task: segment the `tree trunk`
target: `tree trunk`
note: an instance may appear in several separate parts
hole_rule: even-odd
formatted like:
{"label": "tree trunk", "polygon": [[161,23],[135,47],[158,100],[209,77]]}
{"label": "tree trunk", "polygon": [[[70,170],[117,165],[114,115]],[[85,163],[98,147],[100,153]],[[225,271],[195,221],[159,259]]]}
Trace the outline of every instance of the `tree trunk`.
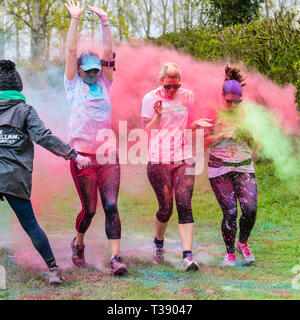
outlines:
{"label": "tree trunk", "polygon": [[32,18],[31,41],[31,57],[33,61],[40,61],[45,59],[46,57],[45,53],[47,48],[46,46],[47,36],[47,27],[44,20],[42,6],[41,1],[43,0],[38,0],[33,2],[32,6]]}
{"label": "tree trunk", "polygon": [[19,29],[16,23],[16,61],[19,62],[20,58],[20,44],[19,33]]}
{"label": "tree trunk", "polygon": [[4,59],[5,49],[5,33],[4,22],[5,16],[4,9],[1,5],[0,8],[0,59]]}
{"label": "tree trunk", "polygon": [[267,18],[269,18],[269,11],[268,0],[263,1],[265,2],[265,6],[266,14]]}
{"label": "tree trunk", "polygon": [[176,0],[173,0],[173,31],[176,32],[177,32],[177,17],[176,15],[177,11],[176,4]]}
{"label": "tree trunk", "polygon": [[146,33],[146,37],[149,38],[150,38],[151,28],[152,19],[152,15],[153,5],[152,0],[143,0],[144,4],[146,19],[146,30],[145,28]]}
{"label": "tree trunk", "polygon": [[163,19],[163,34],[166,34],[167,28],[167,14],[168,4],[168,0],[161,0],[161,2],[163,9],[163,15],[162,13]]}

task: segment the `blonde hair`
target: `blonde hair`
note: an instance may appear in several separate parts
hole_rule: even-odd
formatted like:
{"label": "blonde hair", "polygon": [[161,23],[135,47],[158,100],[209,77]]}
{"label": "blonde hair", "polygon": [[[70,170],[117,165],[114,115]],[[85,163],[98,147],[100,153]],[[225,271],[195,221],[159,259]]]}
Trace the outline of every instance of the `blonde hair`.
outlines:
{"label": "blonde hair", "polygon": [[[163,65],[161,70],[159,74],[159,79],[162,79],[166,77],[181,79],[181,71],[178,65],[174,63],[170,62],[168,62]],[[175,76],[170,76],[168,73],[169,68],[173,68],[177,70],[177,72]]]}

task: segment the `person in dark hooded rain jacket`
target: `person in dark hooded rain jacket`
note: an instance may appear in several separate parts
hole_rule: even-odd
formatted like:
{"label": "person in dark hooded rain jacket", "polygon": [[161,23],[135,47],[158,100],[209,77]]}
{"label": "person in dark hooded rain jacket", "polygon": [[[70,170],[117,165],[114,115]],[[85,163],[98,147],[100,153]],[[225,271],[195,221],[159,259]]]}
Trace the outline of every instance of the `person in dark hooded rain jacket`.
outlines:
{"label": "person in dark hooded rain jacket", "polygon": [[50,130],[46,128],[33,107],[26,104],[26,100],[24,96],[21,92],[23,88],[22,80],[16,68],[15,63],[9,60],[0,60],[0,196],[2,201],[5,198],[16,215],[23,228],[30,238],[34,246],[44,260],[49,269],[46,275],[50,284],[57,284],[62,282],[62,275],[60,267],[57,264],[47,237],[43,230],[40,227],[35,217],[31,203],[32,173],[33,168],[34,148],[33,141],[58,156],[62,157],[67,160],[74,160],[79,168],[87,168],[90,164],[90,159],[80,155],[67,144],[52,134]]}

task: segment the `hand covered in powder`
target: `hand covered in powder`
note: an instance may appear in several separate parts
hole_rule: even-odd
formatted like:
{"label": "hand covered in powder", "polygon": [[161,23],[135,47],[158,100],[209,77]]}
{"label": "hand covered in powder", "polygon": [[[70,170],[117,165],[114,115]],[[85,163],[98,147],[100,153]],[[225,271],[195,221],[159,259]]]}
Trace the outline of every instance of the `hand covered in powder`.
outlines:
{"label": "hand covered in powder", "polygon": [[85,169],[90,167],[91,165],[91,161],[89,157],[85,157],[80,155],[81,154],[78,154],[75,160],[76,163],[78,168],[81,169]]}
{"label": "hand covered in powder", "polygon": [[162,114],[162,101],[160,100],[161,101],[157,101],[154,105],[154,110],[158,116],[161,116]]}
{"label": "hand covered in powder", "polygon": [[91,11],[97,15],[100,19],[102,23],[104,23],[108,21],[108,16],[107,14],[103,9],[95,7],[96,6],[88,6],[90,10]]}
{"label": "hand covered in powder", "polygon": [[72,18],[79,19],[84,10],[84,6],[79,3],[81,2],[77,1],[78,2],[71,0],[69,0],[65,5],[68,10],[69,11]]}
{"label": "hand covered in powder", "polygon": [[213,120],[211,119],[207,119],[203,118],[203,119],[196,120],[195,123],[198,126],[196,127],[205,128],[209,128],[214,126]]}

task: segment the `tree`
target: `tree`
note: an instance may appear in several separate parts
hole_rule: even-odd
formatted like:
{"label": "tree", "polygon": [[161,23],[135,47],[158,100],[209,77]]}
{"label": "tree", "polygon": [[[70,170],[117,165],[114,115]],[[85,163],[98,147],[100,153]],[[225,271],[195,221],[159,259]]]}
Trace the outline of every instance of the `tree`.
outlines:
{"label": "tree", "polygon": [[254,19],[258,18],[260,6],[265,0],[209,0],[212,7],[210,12],[211,16],[215,23],[221,27],[225,27],[241,23],[248,23]]}
{"label": "tree", "polygon": [[0,59],[2,59],[4,58],[5,46],[5,35],[4,22],[5,16],[4,7],[3,7],[0,2]]}
{"label": "tree", "polygon": [[30,0],[23,1],[17,0],[5,0],[4,3],[6,13],[14,17],[24,23],[27,28],[29,28],[31,36],[31,57],[33,61],[47,60],[51,33],[51,29],[55,28],[59,28],[60,22],[56,17],[60,17],[63,9],[64,1]]}
{"label": "tree", "polygon": [[145,26],[145,28],[146,38],[150,38],[151,28],[152,21],[153,5],[153,0],[144,0],[142,1],[143,5],[142,8],[146,17]]}

